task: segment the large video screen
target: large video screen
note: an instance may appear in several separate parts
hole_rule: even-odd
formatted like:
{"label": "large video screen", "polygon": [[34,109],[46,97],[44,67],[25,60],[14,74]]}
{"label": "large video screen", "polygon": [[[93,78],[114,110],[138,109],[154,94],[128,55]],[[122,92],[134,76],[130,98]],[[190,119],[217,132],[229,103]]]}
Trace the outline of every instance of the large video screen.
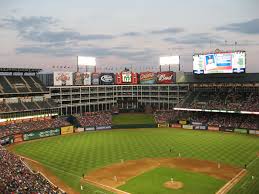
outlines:
{"label": "large video screen", "polygon": [[193,70],[194,74],[207,74],[228,73],[245,73],[246,63],[246,54],[243,50],[239,52],[228,52],[220,53],[202,54],[198,54],[193,56]]}

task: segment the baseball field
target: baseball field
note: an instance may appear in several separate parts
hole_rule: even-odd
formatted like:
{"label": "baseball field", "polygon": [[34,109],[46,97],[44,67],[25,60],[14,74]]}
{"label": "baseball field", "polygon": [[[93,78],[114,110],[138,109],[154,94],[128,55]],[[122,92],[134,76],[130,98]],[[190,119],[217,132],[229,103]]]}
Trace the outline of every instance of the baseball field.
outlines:
{"label": "baseball field", "polygon": [[234,186],[229,193],[234,194],[238,193],[251,194],[259,193],[259,161],[258,157],[259,145],[259,138],[254,136],[214,132],[200,131],[165,128],[155,128],[153,129],[131,129],[88,132],[63,136],[59,136],[18,144],[11,148],[18,154],[32,159],[31,163],[43,169],[48,176],[53,180],[57,179],[69,188],[69,193],[113,193],[101,188],[99,184],[125,191],[129,193],[143,194],[162,193],[179,193],[183,194],[192,193],[206,194],[215,193],[240,171],[246,163],[247,167],[246,173],[239,183]]}

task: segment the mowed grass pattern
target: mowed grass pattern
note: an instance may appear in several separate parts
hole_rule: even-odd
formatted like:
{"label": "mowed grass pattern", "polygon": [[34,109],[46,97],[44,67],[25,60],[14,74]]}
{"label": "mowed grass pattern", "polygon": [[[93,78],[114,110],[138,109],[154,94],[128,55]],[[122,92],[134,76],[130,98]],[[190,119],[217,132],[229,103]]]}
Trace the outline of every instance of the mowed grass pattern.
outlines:
{"label": "mowed grass pattern", "polygon": [[[160,167],[152,170],[134,178],[130,180],[124,185],[120,186],[119,189],[126,191],[133,194],[173,194],[171,193],[178,194],[186,194],[190,193],[201,194],[213,194],[221,188],[226,182],[226,181],[214,178],[203,174],[185,171],[186,170],[168,168],[164,167]],[[174,181],[179,181],[184,184],[183,188],[175,190],[170,189],[163,186],[164,183],[170,181],[172,177]]]}
{"label": "mowed grass pattern", "polygon": [[[69,185],[79,191],[80,187],[80,179],[82,174],[103,166],[118,162],[122,159],[127,160],[143,158],[170,157],[177,157],[180,152],[182,157],[209,160],[243,167],[244,165],[254,161],[248,169],[259,172],[259,167],[256,158],[256,154],[259,150],[259,141],[258,137],[245,135],[233,134],[227,134],[219,132],[213,132],[176,129],[171,128],[167,129],[156,128],[154,129],[140,129],[118,130],[100,131],[83,133],[64,136],[60,136],[29,142],[15,146],[15,151],[19,154],[29,157],[38,161],[44,165],[57,175],[61,179]],[[244,194],[253,194],[259,186],[258,181],[254,182],[244,181],[248,190],[244,189]],[[174,147],[174,152],[169,152],[170,147]],[[85,190],[81,193],[90,193]]]}

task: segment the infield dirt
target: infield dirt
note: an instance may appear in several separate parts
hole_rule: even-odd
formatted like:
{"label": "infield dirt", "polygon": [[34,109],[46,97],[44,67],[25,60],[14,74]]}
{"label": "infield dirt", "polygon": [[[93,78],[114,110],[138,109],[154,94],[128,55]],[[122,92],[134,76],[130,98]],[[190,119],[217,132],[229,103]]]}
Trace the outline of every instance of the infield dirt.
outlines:
{"label": "infield dirt", "polygon": [[131,160],[123,162],[110,165],[93,171],[89,173],[84,177],[87,182],[87,180],[95,182],[115,188],[120,186],[126,183],[130,179],[158,167],[166,167],[183,169],[183,170],[205,174],[215,178],[229,181],[237,174],[240,172],[241,168],[230,166],[231,165],[220,164],[220,169],[218,163],[213,162],[209,161],[192,159],[182,158],[160,158],[154,159],[144,158],[146,159],[135,160]]}

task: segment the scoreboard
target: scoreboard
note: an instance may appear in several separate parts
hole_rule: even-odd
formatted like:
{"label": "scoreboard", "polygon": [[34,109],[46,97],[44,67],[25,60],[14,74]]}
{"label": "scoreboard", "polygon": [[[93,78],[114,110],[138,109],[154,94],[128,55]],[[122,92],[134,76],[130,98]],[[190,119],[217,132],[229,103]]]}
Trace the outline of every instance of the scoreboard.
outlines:
{"label": "scoreboard", "polygon": [[246,55],[245,51],[240,51],[236,52],[225,52],[217,53],[201,54],[197,54],[193,56],[193,73],[196,74],[207,74],[228,73],[245,73],[246,65]]}

